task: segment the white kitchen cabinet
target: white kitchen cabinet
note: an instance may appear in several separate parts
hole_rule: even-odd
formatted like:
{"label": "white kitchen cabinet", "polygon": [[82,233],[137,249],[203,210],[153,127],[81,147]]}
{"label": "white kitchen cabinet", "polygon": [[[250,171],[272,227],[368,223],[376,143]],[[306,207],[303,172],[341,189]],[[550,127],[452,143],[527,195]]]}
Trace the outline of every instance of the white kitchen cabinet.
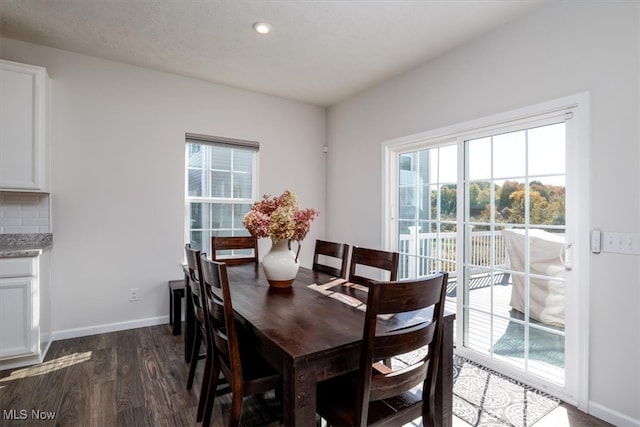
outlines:
{"label": "white kitchen cabinet", "polygon": [[2,340],[0,347],[0,358],[5,358],[33,354],[37,353],[37,338],[34,334],[35,330],[33,323],[33,302],[31,296],[33,285],[33,279],[29,277],[0,279],[0,336]]}
{"label": "white kitchen cabinet", "polygon": [[45,68],[0,60],[0,191],[32,191],[48,193],[50,189],[50,79]]}
{"label": "white kitchen cabinet", "polygon": [[50,344],[49,295],[49,251],[45,251],[39,256],[0,258],[0,370],[38,363],[42,361]]}

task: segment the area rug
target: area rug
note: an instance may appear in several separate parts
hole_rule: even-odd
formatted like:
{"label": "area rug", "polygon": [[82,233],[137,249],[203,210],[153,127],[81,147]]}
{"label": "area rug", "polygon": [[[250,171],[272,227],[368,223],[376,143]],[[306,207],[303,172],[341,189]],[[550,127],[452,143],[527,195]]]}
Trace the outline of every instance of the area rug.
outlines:
{"label": "area rug", "polygon": [[472,426],[477,427],[509,426],[516,427],[526,427],[531,426],[559,405],[561,400],[549,395],[468,360],[459,356],[454,356],[454,388],[453,411],[456,416]]}

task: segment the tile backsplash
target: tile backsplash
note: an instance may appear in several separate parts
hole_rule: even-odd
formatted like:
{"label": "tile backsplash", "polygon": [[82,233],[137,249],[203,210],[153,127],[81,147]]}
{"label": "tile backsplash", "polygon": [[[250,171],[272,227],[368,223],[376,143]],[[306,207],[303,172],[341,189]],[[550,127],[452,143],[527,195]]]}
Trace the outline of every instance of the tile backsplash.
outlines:
{"label": "tile backsplash", "polygon": [[0,234],[25,233],[51,233],[50,208],[50,198],[49,194],[29,193],[0,192]]}

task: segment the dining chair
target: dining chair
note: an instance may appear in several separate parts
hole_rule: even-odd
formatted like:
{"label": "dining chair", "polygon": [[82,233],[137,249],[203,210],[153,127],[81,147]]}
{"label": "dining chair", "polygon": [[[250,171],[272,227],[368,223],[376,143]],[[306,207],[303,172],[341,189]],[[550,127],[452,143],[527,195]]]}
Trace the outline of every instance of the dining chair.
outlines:
{"label": "dining chair", "polygon": [[[186,244],[185,249],[187,261],[188,273],[188,286],[190,287],[193,310],[196,325],[187,383],[187,390],[192,388],[198,360],[204,358],[200,353],[200,348],[203,341],[206,349],[208,347],[206,327],[205,323],[206,321],[204,309],[203,289],[201,283],[201,255],[200,251],[192,248],[190,244]],[[202,416],[204,409],[204,401],[198,408],[198,421],[202,420]],[[203,376],[203,385],[201,389],[201,394],[205,389]]]}
{"label": "dining chair", "polygon": [[359,267],[367,267],[376,269],[380,271],[387,271],[389,274],[388,281],[397,281],[399,258],[399,253],[358,247],[354,246],[352,250],[348,282],[365,285],[367,286],[377,280],[372,278],[363,276]]}
{"label": "dining chair", "polygon": [[[340,278],[346,278],[349,249],[349,244],[331,242],[317,239],[316,241],[312,269],[321,272]],[[339,264],[339,267],[334,266]]]}
{"label": "dining chair", "polygon": [[[211,259],[215,261],[220,261],[225,262],[228,266],[250,263],[254,262],[257,269],[258,263],[258,239],[253,236],[212,236],[211,241]],[[233,253],[229,256],[228,251],[237,251],[239,250],[252,250],[251,254],[239,255]],[[220,255],[217,251],[227,251],[227,254]]]}
{"label": "dining chair", "polygon": [[[435,389],[442,339],[442,324],[448,275],[444,272],[421,279],[370,283],[360,357],[360,370],[319,383],[317,390],[317,411],[319,416],[328,421],[329,425],[344,426],[389,425],[401,425],[422,417],[423,426],[434,426]],[[411,312],[415,322],[386,332],[378,332],[379,315],[395,315]],[[420,356],[408,361],[407,365],[394,369],[382,364],[382,360],[416,351]]]}
{"label": "dining chair", "polygon": [[273,390],[278,394],[282,387],[282,378],[277,371],[248,346],[251,344],[243,340],[236,327],[227,272],[227,267],[225,263],[201,258],[203,290],[205,295],[208,319],[208,330],[209,338],[213,348],[213,358],[212,369],[205,381],[207,382],[206,401],[203,422],[203,426],[209,426],[216,394],[220,372],[230,385],[232,397],[228,426],[238,426],[242,412],[243,398]]}

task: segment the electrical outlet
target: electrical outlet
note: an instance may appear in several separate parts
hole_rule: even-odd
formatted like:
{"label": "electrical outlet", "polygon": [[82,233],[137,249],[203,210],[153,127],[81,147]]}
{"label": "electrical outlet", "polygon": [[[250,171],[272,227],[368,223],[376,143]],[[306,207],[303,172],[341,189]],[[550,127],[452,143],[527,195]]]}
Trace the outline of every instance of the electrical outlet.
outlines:
{"label": "electrical outlet", "polygon": [[129,299],[129,301],[137,301],[139,296],[138,288],[130,288]]}

